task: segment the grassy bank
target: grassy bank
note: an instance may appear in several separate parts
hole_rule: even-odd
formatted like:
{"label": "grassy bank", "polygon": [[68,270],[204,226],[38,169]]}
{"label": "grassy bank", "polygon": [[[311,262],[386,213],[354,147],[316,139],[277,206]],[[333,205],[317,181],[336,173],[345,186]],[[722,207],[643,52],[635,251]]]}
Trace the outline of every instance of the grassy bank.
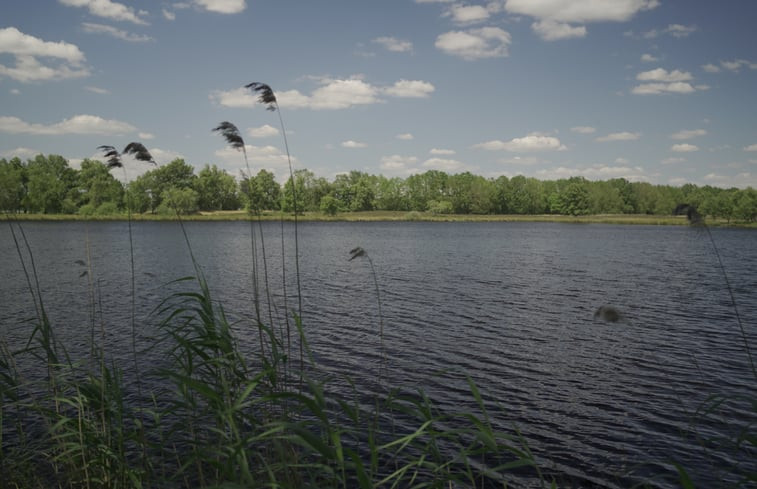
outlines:
{"label": "grassy bank", "polygon": [[[298,217],[298,221],[355,222],[393,222],[410,221],[433,222],[542,222],[600,224],[655,225],[689,225],[686,216],[644,215],[616,214],[577,216],[551,215],[481,215],[437,214],[413,211],[368,211],[362,212],[337,213],[334,217],[318,212],[306,212]],[[128,220],[125,214],[86,217],[74,214],[16,214],[14,219],[26,221],[112,221]],[[202,212],[181,217],[185,221],[243,221],[249,219],[249,214],[243,210],[231,211]],[[175,215],[167,215],[146,213],[132,215],[132,221],[176,221]],[[757,228],[757,223],[729,222],[725,220],[708,220],[708,225],[722,227],[738,227]],[[260,219],[278,221],[283,216],[278,212],[263,212]],[[285,214],[283,219],[293,221],[293,215]]]}

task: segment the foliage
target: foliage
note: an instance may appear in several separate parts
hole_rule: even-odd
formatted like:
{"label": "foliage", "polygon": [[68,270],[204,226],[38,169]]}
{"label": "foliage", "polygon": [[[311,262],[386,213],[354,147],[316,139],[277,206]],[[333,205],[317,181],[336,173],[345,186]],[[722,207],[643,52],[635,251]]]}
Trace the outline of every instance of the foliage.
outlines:
{"label": "foliage", "polygon": [[321,212],[329,216],[335,216],[339,210],[339,202],[333,195],[329,194],[321,198],[320,207]]}
{"label": "foliage", "polygon": [[322,198],[328,194],[338,201],[338,212],[364,211],[411,211],[471,215],[510,214],[519,215],[559,214],[571,216],[610,214],[670,215],[677,202],[689,202],[708,218],[747,223],[757,222],[757,191],[751,188],[739,189],[686,184],[680,187],[628,181],[622,178],[592,182],[580,177],[543,181],[523,176],[487,178],[466,172],[451,175],[434,169],[404,178],[372,175],[357,171],[341,174],[329,181],[305,169],[294,171],[282,188],[270,171],[262,169],[254,176],[239,181],[215,165],[205,165],[196,176],[193,167],[180,159],[142,174],[125,187],[108,170],[108,165],[95,160],[84,160],[79,170],[73,170],[62,157],[40,155],[29,161],[0,159],[0,211],[15,212],[88,214],[93,211],[88,207],[82,212],[80,208],[91,203],[95,209],[106,202],[114,202],[119,209],[130,203],[132,212],[158,212],[165,191],[171,188],[192,189],[197,193],[197,210],[235,210],[243,206],[254,211],[279,210],[292,213],[296,194],[298,214],[320,211]]}
{"label": "foliage", "polygon": [[181,215],[186,214],[190,214],[198,211],[198,203],[199,197],[197,192],[191,188],[170,187],[162,192],[161,199],[161,203],[157,211],[163,214],[169,214],[176,213]]}

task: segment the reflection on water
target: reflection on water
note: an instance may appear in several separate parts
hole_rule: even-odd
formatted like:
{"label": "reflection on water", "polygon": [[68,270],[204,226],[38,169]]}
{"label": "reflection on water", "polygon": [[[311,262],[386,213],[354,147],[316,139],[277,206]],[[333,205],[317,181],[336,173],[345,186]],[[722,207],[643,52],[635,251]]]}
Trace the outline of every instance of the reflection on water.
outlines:
{"label": "reflection on water", "polygon": [[[743,396],[754,396],[755,385],[728,293],[708,236],[693,228],[525,223],[304,223],[299,227],[304,326],[322,373],[333,374],[336,390],[349,374],[365,397],[379,388],[378,371],[381,360],[378,310],[371,267],[366,260],[349,261],[351,248],[363,247],[373,261],[381,294],[386,357],[385,384],[423,387],[440,406],[458,409],[474,406],[465,377],[470,376],[478,385],[498,426],[509,431],[517,426],[546,468],[576,481],[576,487],[621,487],[638,480],[651,480],[656,486],[673,487],[671,461],[688,467],[702,488],[727,480],[736,465],[757,470],[755,453],[702,441],[711,438],[733,439],[741,428],[757,420]],[[34,254],[43,299],[57,333],[70,350],[87,351],[91,327],[88,310],[89,275],[80,276],[88,242],[110,351],[127,365],[130,360],[130,279],[126,223],[28,223],[23,225]],[[222,301],[242,338],[254,343],[254,332],[245,319],[252,315],[250,225],[235,223],[187,223],[188,235],[216,298]],[[166,283],[194,273],[182,235],[176,223],[134,223],[138,332],[142,347],[154,342],[157,321],[150,313],[174,286]],[[713,229],[751,343],[757,345],[757,251],[755,231]],[[27,339],[33,309],[8,227],[0,228],[0,268],[3,272],[0,333],[11,342]],[[263,223],[268,275],[276,317],[283,313],[280,223]],[[286,279],[290,309],[296,302],[291,225],[286,225]],[[729,398],[717,418],[693,415],[711,394]],[[605,304],[621,313],[617,322],[597,310]],[[147,366],[157,361],[145,353],[142,360]]]}

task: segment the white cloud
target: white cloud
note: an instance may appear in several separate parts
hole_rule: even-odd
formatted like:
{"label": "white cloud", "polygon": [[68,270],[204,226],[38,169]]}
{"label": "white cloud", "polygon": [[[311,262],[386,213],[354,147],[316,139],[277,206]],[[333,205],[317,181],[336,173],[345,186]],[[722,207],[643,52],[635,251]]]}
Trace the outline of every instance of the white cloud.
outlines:
{"label": "white cloud", "polygon": [[418,158],[413,156],[404,156],[396,154],[389,156],[383,156],[381,159],[381,163],[380,168],[385,171],[392,173],[403,174],[417,173],[419,171],[414,166],[418,163]]}
{"label": "white cloud", "polygon": [[111,135],[127,134],[135,132],[136,128],[130,124],[115,120],[108,120],[92,115],[77,115],[54,124],[49,125],[28,123],[16,117],[0,116],[0,132],[15,134],[55,135],[76,134]]}
{"label": "white cloud", "polygon": [[516,165],[531,166],[542,162],[540,159],[532,156],[527,157],[517,156],[513,157],[499,160],[499,162],[505,164]]}
{"label": "white cloud", "polygon": [[428,3],[450,3],[455,0],[415,0],[415,3],[423,4]]}
{"label": "white cloud", "polygon": [[411,52],[413,48],[413,44],[411,42],[402,40],[392,37],[384,37],[386,36],[373,39],[372,42],[378,44],[382,46],[388,50],[394,52]]}
{"label": "white cloud", "polygon": [[279,130],[271,125],[265,124],[265,125],[248,129],[248,135],[253,138],[264,138],[276,136],[279,134]]}
{"label": "white cloud", "polygon": [[[64,42],[49,42],[21,32],[14,27],[0,28],[0,53],[12,54],[15,58],[15,67],[10,67],[0,64],[0,76],[6,76],[21,82],[67,79],[84,77],[90,74],[88,69],[83,66],[85,59],[84,55],[76,45]],[[37,57],[52,58],[62,60],[58,66],[48,66],[40,63]]]}
{"label": "white cloud", "polygon": [[664,159],[660,162],[664,165],[669,165],[674,164],[681,163],[686,161],[685,158],[679,157],[671,157]]}
{"label": "white cloud", "polygon": [[632,133],[627,131],[623,132],[612,133],[605,136],[599,137],[595,139],[598,142],[627,141],[634,140],[638,140],[642,134],[638,133]]}
{"label": "white cloud", "polygon": [[[401,97],[425,97],[434,90],[433,84],[417,80],[400,80],[391,86],[382,88],[375,86],[356,77],[347,79],[335,79],[325,78],[317,80],[321,85],[309,95],[301,93],[297,90],[282,91],[275,94],[281,107],[292,108],[305,108],[315,110],[334,110],[345,109],[360,105],[366,105],[384,102],[379,96],[382,93],[392,96]],[[257,105],[257,96],[251,91],[244,88],[238,88],[228,91],[212,91],[209,97],[214,102],[227,107],[241,107],[250,108]]]}
{"label": "white cloud", "polygon": [[711,173],[703,177],[703,180],[709,184],[710,184],[724,188],[738,187],[736,188],[757,187],[757,176],[749,172],[743,172],[732,176],[728,175],[722,175]]}
{"label": "white cloud", "polygon": [[597,131],[596,130],[595,128],[590,126],[576,126],[571,128],[571,131],[574,132],[582,134],[591,134]]}
{"label": "white cloud", "polygon": [[341,146],[345,148],[363,148],[367,147],[367,144],[360,142],[352,140],[342,141]]}
{"label": "white cloud", "polygon": [[10,93],[14,95],[18,95],[22,92],[18,89],[14,89],[16,88],[10,90]]}
{"label": "white cloud", "polygon": [[155,137],[152,133],[140,132],[139,134],[138,132],[138,137],[143,140],[150,140],[155,138]]}
{"label": "white cloud", "polygon": [[700,149],[696,146],[691,144],[685,143],[681,143],[683,144],[674,144],[670,149],[674,152],[695,152],[699,150]]}
{"label": "white cloud", "polygon": [[452,155],[456,153],[455,151],[450,149],[446,149],[432,148],[429,152],[430,154],[435,155]]}
{"label": "white cloud", "polygon": [[756,144],[752,144],[744,148],[744,151],[751,152],[757,152],[757,142]]}
{"label": "white cloud", "polygon": [[663,31],[666,33],[678,38],[688,37],[692,33],[698,31],[698,26],[694,25],[687,26],[679,24],[671,24]]}
{"label": "white cloud", "polygon": [[647,53],[646,53],[641,56],[641,61],[644,62],[655,62],[659,61],[659,58]]}
{"label": "white cloud", "polygon": [[422,165],[425,168],[440,170],[448,173],[461,171],[471,168],[458,160],[451,159],[435,158],[430,158],[423,162]]}
{"label": "white cloud", "polygon": [[553,180],[577,176],[582,176],[588,179],[601,180],[605,180],[615,178],[624,178],[630,181],[649,181],[643,168],[639,167],[618,166],[596,165],[579,168],[573,168],[561,166],[554,168],[540,170],[536,172],[537,178]]}
{"label": "white cloud", "polygon": [[176,18],[176,14],[173,12],[169,11],[165,9],[162,9],[162,13],[165,19],[170,21],[174,21]]}
{"label": "white cloud", "polygon": [[[276,147],[271,145],[261,146],[257,146],[246,144],[245,149],[250,165],[250,169],[253,175],[257,173],[260,169],[266,169],[274,173],[278,180],[282,182],[289,178],[288,163],[287,155]],[[234,176],[237,177],[247,173],[246,165],[240,151],[227,146],[214,152],[214,154],[223,162],[221,166]],[[293,154],[291,158],[293,166],[298,160]]]}
{"label": "white cloud", "polygon": [[653,9],[659,5],[659,0],[507,0],[504,7],[509,13],[529,16],[537,19],[532,25],[532,29],[545,40],[553,40],[574,37],[582,37],[586,35],[586,29],[583,25],[575,26],[570,24],[581,24],[606,21],[623,22],[630,20],[634,15],[641,11]]}
{"label": "white cloud", "polygon": [[503,150],[513,152],[560,151],[567,149],[558,138],[550,136],[545,136],[537,133],[533,133],[524,137],[516,138],[506,142],[499,140],[494,140],[474,145],[474,148],[478,148],[492,151]]}
{"label": "white cloud", "polygon": [[636,86],[632,89],[631,93],[638,95],[658,95],[668,93],[688,94],[698,90],[705,90],[710,87],[703,85],[692,86],[689,82],[674,82],[672,83],[647,83]]}
{"label": "white cloud", "polygon": [[414,138],[413,134],[409,133],[403,133],[401,134],[397,134],[396,137],[397,139],[402,140],[413,140]]}
{"label": "white cloud", "polygon": [[691,139],[697,137],[706,135],[707,131],[703,129],[697,129],[693,130],[682,130],[678,132],[671,135],[669,138],[677,140],[684,140]]}
{"label": "white cloud", "polygon": [[409,80],[401,79],[389,87],[384,88],[383,92],[389,95],[404,98],[424,98],[429,96],[435,89],[434,85],[428,82],[417,80]]}
{"label": "white cloud", "polygon": [[630,162],[629,161],[627,158],[619,157],[615,159],[614,163],[621,165],[626,165]]}
{"label": "white cloud", "polygon": [[702,69],[706,72],[711,73],[717,73],[721,71],[721,69],[717,66],[713,64],[709,63],[708,64],[702,65]]}
{"label": "white cloud", "polygon": [[106,18],[117,21],[126,21],[138,24],[146,25],[148,23],[140,17],[147,13],[141,11],[136,13],[133,8],[124,5],[120,3],[109,0],[59,0],[60,4],[73,7],[83,7],[87,8],[90,14],[96,16]]}
{"label": "white cloud", "polygon": [[83,30],[88,33],[105,34],[113,37],[119,39],[130,42],[144,42],[152,40],[150,36],[132,33],[110,26],[101,24],[89,23],[82,23]]}
{"label": "white cloud", "polygon": [[730,61],[720,61],[721,66],[725,69],[736,73],[740,71],[742,68],[747,67],[753,70],[757,69],[757,64],[747,60],[741,59],[737,59]]}
{"label": "white cloud", "polygon": [[490,17],[490,13],[488,9],[480,5],[468,5],[456,4],[449,7],[448,14],[456,24],[466,24],[482,22],[486,20]]}
{"label": "white cloud", "polygon": [[678,70],[673,70],[669,72],[662,68],[656,68],[656,69],[639,73],[635,78],[640,81],[659,82],[676,82],[689,81],[693,79],[691,73]]}
{"label": "white cloud", "polygon": [[37,150],[24,147],[19,147],[2,153],[0,153],[0,157],[10,159],[14,157],[17,157],[22,160],[31,159],[43,152]]}
{"label": "white cloud", "polygon": [[246,0],[195,0],[194,3],[199,7],[208,11],[223,14],[235,14],[243,12],[246,8]]}
{"label": "white cloud", "polygon": [[509,33],[497,27],[485,27],[463,31],[451,31],[438,36],[435,43],[436,47],[447,54],[460,57],[468,61],[485,58],[508,57],[508,47],[511,42],[511,37]]}
{"label": "white cloud", "polygon": [[[153,157],[156,163],[160,166],[165,165],[178,158],[185,158],[182,154],[178,152],[170,150],[165,150],[158,148],[150,148],[149,151]],[[152,168],[148,166],[144,166],[146,171]]]}
{"label": "white cloud", "polygon": [[546,41],[551,41],[575,38],[581,38],[586,36],[587,30],[585,26],[572,26],[568,23],[560,22],[550,19],[545,19],[532,24],[532,28],[536,34]]}
{"label": "white cloud", "polygon": [[85,86],[84,89],[91,92],[104,95],[105,94],[110,94],[109,90],[103,88],[92,86]]}
{"label": "white cloud", "polygon": [[505,9],[511,13],[525,15],[541,19],[551,19],[562,22],[577,23],[599,22],[606,21],[624,22],[629,20],[638,12],[655,8],[659,5],[658,0],[527,0],[506,0]]}

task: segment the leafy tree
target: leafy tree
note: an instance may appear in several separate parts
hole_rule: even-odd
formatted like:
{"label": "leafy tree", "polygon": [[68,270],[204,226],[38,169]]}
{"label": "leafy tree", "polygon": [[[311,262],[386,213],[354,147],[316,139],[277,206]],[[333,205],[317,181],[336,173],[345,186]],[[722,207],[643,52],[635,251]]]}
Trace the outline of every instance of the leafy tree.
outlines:
{"label": "leafy tree", "polygon": [[745,221],[750,222],[757,220],[757,190],[750,187],[741,190],[735,198],[734,207],[734,218]]}
{"label": "leafy tree", "polygon": [[[240,194],[247,207],[254,210],[278,210],[281,206],[281,186],[276,182],[274,174],[262,168],[259,173],[250,179],[245,179],[240,182]],[[253,199],[250,203],[250,195]]]}
{"label": "leafy tree", "polygon": [[234,178],[225,171],[220,169],[215,165],[205,165],[194,181],[194,189],[198,195],[198,205],[200,210],[231,210],[238,209],[240,204],[237,184]]}
{"label": "leafy tree", "polygon": [[404,180],[398,177],[389,179],[380,175],[377,179],[377,187],[375,199],[377,209],[392,211],[407,211],[410,207],[407,195],[407,187]]}
{"label": "leafy tree", "polygon": [[528,178],[522,175],[518,175],[510,179],[505,189],[505,199],[510,213],[519,214],[540,214],[546,211],[547,205],[540,181],[534,178]]}
{"label": "leafy tree", "polygon": [[197,192],[190,188],[171,187],[163,191],[161,198],[161,203],[158,212],[164,214],[170,214],[175,212],[179,214],[190,214],[198,211],[198,204],[199,196]]}
{"label": "leafy tree", "polygon": [[454,208],[452,203],[446,200],[436,201],[438,200],[432,200],[428,202],[428,211],[435,215],[440,214],[450,214],[454,213]]}
{"label": "leafy tree", "polygon": [[446,200],[448,196],[447,189],[448,175],[442,171],[434,170],[430,170],[422,174],[409,176],[406,182],[411,210],[422,211],[427,210],[430,200]]}
{"label": "leafy tree", "polygon": [[321,212],[327,215],[332,216],[336,215],[339,210],[339,202],[333,195],[329,194],[321,198],[320,207]]}
{"label": "leafy tree", "polygon": [[569,183],[565,189],[561,192],[559,197],[561,213],[575,216],[589,213],[589,195],[586,186],[579,178]]}
{"label": "leafy tree", "polygon": [[19,158],[15,157],[8,161],[5,159],[0,159],[0,211],[13,212],[17,212],[21,210],[26,188],[25,184],[26,170]]}
{"label": "leafy tree", "polygon": [[122,206],[124,191],[123,185],[110,172],[107,165],[96,160],[84,159],[77,174],[77,188],[78,194],[77,202],[78,206],[89,204],[96,208],[107,202],[115,204],[117,208]]}
{"label": "leafy tree", "polygon": [[170,163],[141,175],[130,184],[131,196],[135,210],[142,212],[150,211],[155,212],[161,204],[164,192],[170,188],[187,189],[193,189],[196,178],[193,167],[179,157]]}
{"label": "leafy tree", "polygon": [[68,166],[67,162],[63,157],[56,155],[47,156],[39,155],[33,160],[29,160],[27,164],[27,172],[28,176],[27,193],[24,197],[23,204],[29,212],[54,213],[59,213],[64,211],[75,212],[75,206],[69,193],[76,188],[76,172]]}

